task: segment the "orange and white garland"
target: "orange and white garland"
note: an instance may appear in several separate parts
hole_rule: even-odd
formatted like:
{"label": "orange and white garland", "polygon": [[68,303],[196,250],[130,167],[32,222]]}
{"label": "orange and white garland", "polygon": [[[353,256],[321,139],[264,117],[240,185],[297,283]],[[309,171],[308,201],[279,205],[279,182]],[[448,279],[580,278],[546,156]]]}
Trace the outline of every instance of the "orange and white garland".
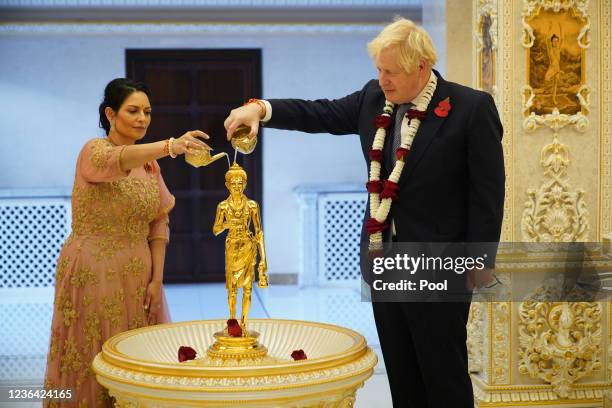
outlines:
{"label": "orange and white garland", "polygon": [[401,124],[401,138],[400,147],[395,151],[397,160],[388,180],[380,180],[381,164],[387,129],[390,123],[394,107],[393,103],[386,101],[382,114],[375,119],[376,133],[369,155],[370,161],[370,171],[369,180],[366,186],[369,193],[370,217],[366,222],[365,226],[369,234],[369,252],[375,256],[383,249],[382,231],[389,226],[387,220],[393,200],[397,198],[399,187],[398,183],[404,167],[406,157],[409,152],[416,134],[428,108],[437,84],[437,75],[431,75],[427,84],[415,102],[415,107],[407,112]]}

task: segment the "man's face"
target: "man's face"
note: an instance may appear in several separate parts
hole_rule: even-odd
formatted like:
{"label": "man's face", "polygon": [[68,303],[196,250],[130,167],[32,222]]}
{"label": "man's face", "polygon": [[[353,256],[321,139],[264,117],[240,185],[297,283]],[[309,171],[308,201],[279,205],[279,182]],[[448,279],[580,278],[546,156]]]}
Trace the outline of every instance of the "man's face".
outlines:
{"label": "man's face", "polygon": [[378,55],[375,62],[378,72],[378,76],[379,84],[384,93],[387,100],[393,103],[398,104],[407,103],[413,100],[421,91],[425,83],[423,79],[425,73],[424,64],[419,64],[418,68],[412,73],[408,73],[399,65],[397,55],[397,46],[384,48]]}

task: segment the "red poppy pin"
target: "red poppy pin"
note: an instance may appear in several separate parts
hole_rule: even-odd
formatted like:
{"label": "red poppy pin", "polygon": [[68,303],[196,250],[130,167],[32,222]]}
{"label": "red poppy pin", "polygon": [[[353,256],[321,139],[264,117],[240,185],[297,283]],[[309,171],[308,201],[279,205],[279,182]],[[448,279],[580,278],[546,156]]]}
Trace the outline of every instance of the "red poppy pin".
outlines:
{"label": "red poppy pin", "polygon": [[439,117],[447,117],[451,109],[450,98],[448,97],[443,100],[439,102],[438,106],[434,109],[434,113]]}

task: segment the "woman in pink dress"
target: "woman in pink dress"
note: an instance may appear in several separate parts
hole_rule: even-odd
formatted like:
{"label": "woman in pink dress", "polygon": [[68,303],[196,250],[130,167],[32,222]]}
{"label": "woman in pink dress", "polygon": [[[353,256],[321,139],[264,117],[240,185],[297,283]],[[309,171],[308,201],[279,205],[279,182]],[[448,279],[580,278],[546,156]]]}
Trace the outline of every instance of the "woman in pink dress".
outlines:
{"label": "woman in pink dress", "polygon": [[55,401],[45,405],[53,407],[111,407],[112,403],[106,391],[96,381],[91,363],[105,341],[117,333],[149,325],[168,322],[169,315],[162,288],[162,280],[166,245],[169,238],[168,215],[174,204],[174,199],[165,185],[156,159],[209,148],[200,138],[209,139],[202,131],[190,131],[178,138],[146,144],[133,144],[144,137],[151,120],[151,109],[148,90],[144,84],[120,78],[110,82],[105,89],[104,100],[99,107],[101,127],[105,129],[107,137],[92,139],[85,144],[78,157],[72,199],[72,231],[61,251],[57,264],[52,328],[45,383],[47,389],[72,389],[73,399],[69,401]]}

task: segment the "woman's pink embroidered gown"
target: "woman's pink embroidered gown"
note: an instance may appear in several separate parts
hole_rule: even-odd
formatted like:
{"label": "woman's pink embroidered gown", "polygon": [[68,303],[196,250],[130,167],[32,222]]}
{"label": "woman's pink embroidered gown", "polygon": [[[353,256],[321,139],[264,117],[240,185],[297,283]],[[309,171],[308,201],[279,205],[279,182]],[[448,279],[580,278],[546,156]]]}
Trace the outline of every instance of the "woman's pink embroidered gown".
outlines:
{"label": "woman's pink embroidered gown", "polygon": [[160,309],[147,313],[143,306],[152,271],[152,264],[149,241],[155,239],[169,240],[168,214],[174,205],[174,198],[165,186],[158,163],[154,162],[127,172],[121,171],[119,157],[125,146],[115,146],[107,139],[93,139],[86,143],[78,158],[72,198],[72,231],[61,251],[57,264],[53,318],[45,384],[47,388],[72,389],[76,397],[70,402],[56,402],[44,405],[52,407],[111,407],[111,402],[104,388],[97,383],[90,363],[107,339],[118,333],[140,327],[169,321],[168,309],[164,299]]}

